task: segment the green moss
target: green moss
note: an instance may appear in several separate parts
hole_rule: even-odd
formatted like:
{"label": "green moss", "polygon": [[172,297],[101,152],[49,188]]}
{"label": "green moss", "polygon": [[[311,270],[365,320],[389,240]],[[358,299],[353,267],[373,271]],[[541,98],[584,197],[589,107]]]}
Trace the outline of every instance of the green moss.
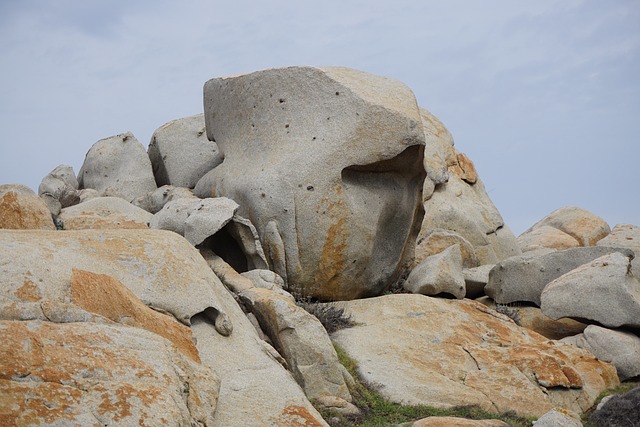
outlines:
{"label": "green moss", "polygon": [[525,426],[529,427],[533,418],[527,418],[519,417],[513,414],[506,414],[498,415],[487,412],[475,407],[462,407],[450,409],[439,409],[423,405],[403,405],[389,401],[376,391],[375,385],[366,384],[359,379],[357,362],[348,356],[342,348],[334,344],[340,362],[353,377],[355,382],[350,389],[355,405],[361,410],[362,414],[356,417],[347,417],[336,412],[318,408],[322,415],[333,427],[360,426],[364,427],[385,426],[394,426],[406,423],[410,426],[413,421],[430,416],[450,416],[473,419],[500,419],[515,427]]}

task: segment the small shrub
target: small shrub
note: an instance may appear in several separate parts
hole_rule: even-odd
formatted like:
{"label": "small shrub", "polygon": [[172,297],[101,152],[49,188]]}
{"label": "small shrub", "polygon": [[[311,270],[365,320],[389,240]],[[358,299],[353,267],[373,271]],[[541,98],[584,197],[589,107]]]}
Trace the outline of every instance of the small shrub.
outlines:
{"label": "small shrub", "polygon": [[298,305],[317,318],[322,324],[328,333],[330,334],[341,329],[349,328],[355,325],[349,315],[345,314],[344,309],[338,307],[332,303],[318,303],[299,301]]}
{"label": "small shrub", "polygon": [[640,427],[640,387],[636,387],[627,393],[616,395],[606,402],[601,409],[593,412],[588,419],[590,423],[598,427]]}
{"label": "small shrub", "polygon": [[495,311],[496,311],[507,316],[513,320],[518,326],[522,326],[521,323],[521,319],[517,310],[506,305],[500,304],[496,304],[496,306]]}

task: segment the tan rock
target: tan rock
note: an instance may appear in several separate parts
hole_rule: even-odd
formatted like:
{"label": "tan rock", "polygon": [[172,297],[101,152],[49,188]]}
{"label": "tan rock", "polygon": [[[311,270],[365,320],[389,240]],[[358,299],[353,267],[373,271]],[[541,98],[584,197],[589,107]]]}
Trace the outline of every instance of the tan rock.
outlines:
{"label": "tan rock", "polygon": [[412,270],[403,284],[403,288],[408,292],[434,296],[442,294],[448,294],[460,299],[465,297],[466,292],[464,276],[462,269],[462,257],[459,243],[447,248],[443,251],[435,255],[428,257]]}
{"label": "tan rock", "polygon": [[597,242],[596,246],[604,246],[624,248],[630,249],[634,252],[635,256],[631,262],[632,268],[632,272],[635,276],[640,278],[640,226],[628,224],[617,224],[613,229],[610,234]]}
{"label": "tan rock", "polygon": [[478,179],[478,175],[474,165],[470,158],[466,154],[456,151],[456,157],[457,163],[454,168],[456,176],[470,184],[475,184]]}
{"label": "tan rock", "polygon": [[550,248],[558,250],[562,250],[581,246],[579,242],[572,236],[558,229],[548,225],[542,225],[520,235],[517,239],[519,245],[523,252],[534,250],[541,248]]}
{"label": "tan rock", "polygon": [[0,423],[6,426],[53,425],[212,425],[220,381],[213,372],[183,356],[168,340],[146,330],[116,324],[76,323],[60,324],[38,321],[1,321],[0,326],[0,391]]}
{"label": "tan rock", "polygon": [[56,229],[51,216],[51,213],[46,203],[29,188],[25,186],[17,184],[0,185],[0,229],[31,229],[54,230]]}
{"label": "tan rock", "polygon": [[529,232],[543,226],[550,226],[562,231],[576,239],[581,246],[593,246],[601,239],[608,235],[611,231],[609,225],[602,218],[582,208],[569,206],[560,208],[551,213],[530,228],[525,233]]}
{"label": "tan rock", "polygon": [[62,209],[58,218],[63,224],[65,230],[106,229],[149,229],[148,224],[153,215],[119,197],[97,197],[76,205]]}
{"label": "tan rock", "polygon": [[393,401],[408,404],[424,404],[445,408],[460,405],[476,405],[486,410],[500,413],[510,411],[523,415],[540,416],[557,405],[576,412],[582,412],[591,406],[601,391],[619,383],[614,367],[598,360],[588,352],[550,341],[535,333],[519,327],[507,317],[469,300],[447,300],[408,294],[397,294],[370,299],[338,303],[357,325],[335,332],[331,338],[359,363],[358,373],[368,383],[377,384],[382,395]]}
{"label": "tan rock", "polygon": [[417,241],[414,260],[411,264],[414,268],[429,256],[435,255],[454,245],[459,243],[463,262],[463,267],[468,268],[478,267],[479,263],[474,249],[470,242],[460,235],[452,231],[440,229],[435,229],[430,231],[424,236]]}
{"label": "tan rock", "polygon": [[72,269],[71,286],[72,302],[88,311],[105,317],[115,322],[148,330],[157,334],[169,340],[186,356],[196,362],[200,362],[199,354],[192,340],[192,334],[188,327],[177,322],[173,317],[162,314],[147,307],[128,289],[121,283],[112,277],[107,275],[93,273],[88,271]]}
{"label": "tan rock", "polygon": [[437,417],[428,417],[414,422],[410,427],[508,427],[508,424],[500,420],[495,419],[485,420],[475,420],[452,417]]}

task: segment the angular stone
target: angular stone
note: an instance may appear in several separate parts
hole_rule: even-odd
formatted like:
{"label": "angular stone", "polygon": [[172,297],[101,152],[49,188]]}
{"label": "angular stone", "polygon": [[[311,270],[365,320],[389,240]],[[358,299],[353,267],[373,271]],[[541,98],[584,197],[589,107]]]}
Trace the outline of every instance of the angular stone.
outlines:
{"label": "angular stone", "polygon": [[533,422],[533,427],[583,427],[579,416],[563,409],[554,408],[545,414],[537,420]]}
{"label": "angular stone", "polygon": [[159,212],[168,202],[182,198],[197,199],[195,195],[189,189],[181,187],[177,187],[170,185],[164,185],[142,197],[137,198],[131,203],[153,214]]}
{"label": "angular stone", "polygon": [[588,325],[582,334],[564,339],[563,341],[587,350],[593,354],[599,359],[611,363],[616,367],[620,380],[623,381],[640,375],[640,337],[630,332],[619,330],[613,330],[600,327],[596,325]]}
{"label": "angular stone", "polygon": [[619,383],[614,367],[596,359],[586,351],[551,341],[518,326],[505,316],[469,300],[448,300],[408,294],[396,294],[355,301],[334,303],[345,310],[356,325],[333,333],[331,339],[358,363],[358,374],[370,384],[376,384],[381,394],[392,401],[407,404],[423,404],[444,408],[460,405],[476,405],[486,410],[501,413],[512,410],[521,415],[540,416],[556,406],[581,413],[591,406],[601,391]]}
{"label": "angular stone", "polygon": [[543,290],[550,282],[568,272],[601,256],[625,250],[605,247],[579,247],[537,256],[523,255],[506,259],[499,263],[490,271],[488,284],[485,288],[486,294],[500,304],[522,301],[528,301],[540,306],[541,302],[540,297]]}
{"label": "angular stone", "polygon": [[616,328],[624,325],[639,328],[640,324],[640,280],[630,274],[630,259],[621,253],[615,252],[596,259],[567,273],[548,284],[544,289],[541,296],[541,307],[544,314],[554,319],[564,318],[587,319],[608,327]]}
{"label": "angular stone", "polygon": [[421,219],[421,191],[425,174],[422,166],[424,139],[421,116],[413,94],[405,85],[393,80],[345,68],[290,67],[210,80],[205,85],[205,119],[208,138],[216,141],[225,161],[204,177],[193,192],[200,197],[226,196],[240,203],[239,215],[249,219],[255,226],[265,249],[270,267],[302,293],[324,299],[349,299],[382,293],[399,276],[403,264],[412,257],[415,238]]}
{"label": "angular stone", "polygon": [[52,171],[48,175],[44,177],[39,186],[38,191],[39,196],[44,199],[53,215],[59,215],[60,209],[78,204],[80,200],[78,189],[78,182],[72,167],[65,165],[59,165]]}
{"label": "angular stone", "polygon": [[52,219],[50,210],[44,201],[39,197],[28,187],[18,184],[8,184],[4,185],[0,185],[0,229],[31,229],[54,230],[56,229]]}
{"label": "angular stone", "polygon": [[463,268],[463,274],[465,282],[466,293],[465,297],[472,299],[477,298],[484,295],[484,289],[487,283],[488,283],[489,273],[494,266],[491,264],[481,266],[472,268]]}
{"label": "angular stone", "polygon": [[550,226],[564,232],[577,240],[581,246],[593,246],[601,239],[608,235],[611,231],[609,225],[602,218],[582,208],[570,206],[557,209],[535,224],[524,233],[528,233],[542,226]]}
{"label": "angular stone", "polygon": [[139,197],[143,196],[157,188],[153,174],[151,163],[142,145],[130,132],[103,139],[95,143],[88,152],[78,175],[79,188],[85,189],[90,188],[97,190],[101,196],[109,196],[120,197],[130,202]]}
{"label": "angular stone", "polygon": [[0,371],[2,375],[0,382],[0,419],[3,425],[213,425],[220,381],[215,373],[182,355],[168,340],[146,330],[117,324],[75,323],[60,324],[38,321],[1,321],[0,326]]}
{"label": "angular stone", "polygon": [[[426,109],[420,107],[420,114],[424,130],[425,142],[425,149],[423,161],[423,166],[427,174],[427,178],[425,181],[431,183],[431,189],[436,185],[446,183],[449,179],[449,167],[456,164],[457,160],[452,136],[442,122]],[[425,201],[431,196],[432,191],[424,194]]]}
{"label": "angular stone", "polygon": [[251,280],[256,287],[277,291],[281,291],[284,290],[285,284],[283,279],[278,275],[272,271],[268,270],[255,269],[242,273],[242,276],[247,278]]}
{"label": "angular stone", "polygon": [[257,318],[263,331],[269,336],[275,347],[285,359],[294,377],[309,399],[317,399],[323,396],[331,396],[340,398],[350,402],[352,399],[343,375],[343,369],[326,331],[318,319],[297,305],[289,298],[283,296],[274,291],[260,288],[252,288],[241,293],[240,298],[248,308]]}
{"label": "angular stone", "polygon": [[417,241],[414,260],[412,264],[415,267],[428,257],[439,253],[451,246],[455,244],[459,244],[462,256],[463,263],[463,267],[468,268],[478,267],[479,263],[473,247],[465,238],[454,232],[440,229],[432,230]]}
{"label": "angular stone", "polygon": [[429,295],[449,294],[457,298],[464,298],[466,293],[464,276],[462,270],[462,257],[460,249],[460,245],[456,244],[449,247],[440,253],[426,258],[423,262],[413,269],[403,284],[404,289],[408,292]]}
{"label": "angular stone", "polygon": [[547,225],[543,225],[525,232],[517,238],[518,243],[523,252],[527,252],[533,250],[541,248],[551,248],[559,251],[581,246],[578,240],[566,233],[556,228]]}
{"label": "angular stone", "polygon": [[613,229],[610,234],[597,242],[597,246],[626,248],[634,251],[635,257],[631,262],[632,268],[632,272],[635,276],[640,278],[640,227],[629,224],[617,224]]}
{"label": "angular stone", "polygon": [[152,218],[151,214],[119,197],[97,197],[76,205],[62,209],[58,219],[63,224],[64,230],[105,229],[149,229],[148,225]]}
{"label": "angular stone", "polygon": [[171,185],[179,187],[194,188],[199,179],[222,162],[222,158],[215,142],[208,140],[205,130],[204,114],[174,120],[163,125],[154,132],[148,147],[148,154],[151,161],[156,182],[158,186]]}

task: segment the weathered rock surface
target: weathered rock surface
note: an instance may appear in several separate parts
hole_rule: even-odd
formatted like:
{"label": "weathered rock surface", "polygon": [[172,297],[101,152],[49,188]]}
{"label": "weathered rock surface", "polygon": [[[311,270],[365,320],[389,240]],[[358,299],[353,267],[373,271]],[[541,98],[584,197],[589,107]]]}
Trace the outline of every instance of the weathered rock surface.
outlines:
{"label": "weathered rock surface", "polygon": [[4,185],[0,185],[0,229],[32,229],[55,230],[55,226],[52,219],[50,210],[44,201],[39,197],[28,187],[18,184],[8,184]]}
{"label": "weathered rock surface", "polygon": [[205,129],[204,114],[197,115],[171,121],[158,128],[154,133],[148,146],[148,155],[151,161],[156,182],[158,186],[171,185],[179,187],[194,188],[200,178],[221,163],[222,159],[215,142],[208,140]]}
{"label": "weathered rock surface", "polygon": [[205,85],[205,119],[208,138],[216,141],[225,161],[202,178],[194,192],[200,197],[222,196],[231,198],[240,204],[239,214],[254,223],[262,242],[271,268],[303,293],[323,299],[349,299],[379,294],[391,284],[399,274],[402,265],[412,257],[415,238],[421,219],[421,189],[425,173],[422,166],[424,135],[419,111],[413,93],[404,85],[396,81],[345,68],[290,67],[210,80]]}
{"label": "weathered rock surface", "polygon": [[153,214],[155,214],[161,210],[168,202],[175,200],[184,198],[191,199],[197,199],[195,195],[189,189],[181,187],[177,187],[170,185],[164,185],[142,197],[137,198],[131,203]]}
{"label": "weathered rock surface", "polygon": [[256,287],[277,291],[284,290],[285,284],[283,279],[279,275],[269,270],[256,269],[241,273],[242,276],[247,278],[251,280]]}
{"label": "weathered rock surface", "polygon": [[479,263],[473,247],[465,238],[454,232],[446,230],[436,229],[429,232],[417,241],[414,260],[412,264],[414,268],[428,257],[440,253],[452,245],[459,244],[462,256],[463,267],[468,268],[478,267]]}
{"label": "weathered rock surface", "polygon": [[587,327],[587,324],[571,319],[561,319],[555,320],[545,315],[540,308],[522,304],[496,305],[494,301],[488,297],[482,297],[475,300],[517,321],[519,325],[535,332],[549,339],[558,340],[579,334]]}
{"label": "weathered rock surface", "polygon": [[414,293],[433,296],[441,294],[449,294],[457,298],[464,298],[466,293],[465,281],[462,269],[462,256],[459,243],[451,246],[439,253],[428,257],[420,264],[412,270],[403,285],[404,289],[409,292]]}
{"label": "weathered rock surface", "polygon": [[60,324],[36,320],[32,321],[0,321],[0,328],[0,423],[4,426],[55,425],[212,425],[220,381],[211,370],[205,368],[182,355],[168,340],[146,330],[115,324],[79,323]]}
{"label": "weathered rock surface", "polygon": [[346,351],[359,364],[358,372],[368,383],[377,384],[381,393],[393,401],[410,404],[425,404],[440,407],[452,407],[458,405],[477,405],[489,411],[502,412],[511,410],[523,415],[539,416],[557,406],[579,413],[589,408],[602,390],[618,384],[618,379],[613,366],[597,360],[588,352],[571,346],[555,343],[515,325],[510,319],[472,301],[447,300],[407,294],[398,294],[363,300],[338,303],[357,325],[332,334],[332,340]]}
{"label": "weathered rock surface", "polygon": [[38,191],[39,196],[45,201],[53,215],[58,215],[61,209],[67,207],[77,204],[80,200],[78,189],[78,182],[72,167],[65,165],[59,165],[52,171],[48,175],[44,177],[39,186]]}
{"label": "weathered rock surface", "polygon": [[534,230],[544,226],[549,226],[564,232],[577,240],[581,246],[592,246],[611,232],[610,227],[603,219],[582,208],[569,206],[560,208],[551,213],[527,230],[524,234],[528,234]]}
{"label": "weathered rock surface", "polygon": [[240,298],[248,308],[257,318],[263,331],[269,336],[275,347],[284,358],[297,381],[304,390],[306,395],[310,399],[317,399],[323,396],[334,396],[350,402],[351,396],[344,378],[344,369],[340,363],[327,333],[319,320],[297,305],[291,299],[271,290],[259,288],[252,288],[241,293]]}
{"label": "weathered rock surface", "polygon": [[549,283],[566,273],[601,256],[620,251],[631,254],[621,249],[602,247],[592,247],[586,248],[580,247],[536,256],[527,254],[506,259],[497,264],[490,272],[489,280],[485,289],[486,294],[499,303],[503,304],[520,301],[528,301],[540,306],[541,302],[540,297],[543,290]]}
{"label": "weathered rock surface", "polygon": [[134,205],[119,197],[97,197],[76,205],[62,209],[58,219],[62,223],[65,230],[102,229],[149,229],[148,225],[152,217],[150,213]]}
{"label": "weathered rock surface", "polygon": [[475,420],[452,417],[437,417],[429,417],[416,421],[409,426],[412,427],[508,427],[508,424],[500,420]]}
{"label": "weathered rock surface", "polygon": [[465,297],[472,299],[480,297],[484,295],[484,289],[488,281],[490,270],[495,266],[491,264],[487,264],[482,266],[471,268],[463,268],[463,274],[465,282],[466,293]]}
{"label": "weathered rock surface", "polygon": [[130,202],[139,197],[143,196],[157,188],[153,174],[151,163],[143,146],[130,132],[103,139],[95,143],[87,153],[83,164],[78,175],[79,188],[91,188],[97,190],[101,196],[109,196],[120,197]]}
{"label": "weathered rock surface", "polygon": [[545,414],[537,420],[533,422],[533,427],[583,427],[579,416],[576,415],[561,409],[554,408]]}
{"label": "weathered rock surface", "polygon": [[563,340],[565,342],[587,350],[593,354],[599,359],[611,363],[616,367],[620,380],[623,381],[640,375],[640,337],[632,333],[621,330],[613,330],[600,327],[596,325],[588,325],[583,333]]}
{"label": "weathered rock surface", "polygon": [[581,246],[578,240],[563,231],[548,225],[542,225],[521,234],[517,239],[519,245],[523,252],[526,252],[542,248],[550,248],[558,250],[563,250]]}
{"label": "weathered rock surface", "polygon": [[640,277],[640,227],[629,224],[617,224],[613,229],[610,234],[597,242],[596,246],[602,246],[626,248],[631,250],[634,252],[635,256],[631,263],[632,267],[632,272],[636,277]]}
{"label": "weathered rock surface", "polygon": [[615,252],[596,259],[575,269],[551,282],[545,287],[541,297],[541,307],[544,314],[554,319],[567,317],[579,319],[587,319],[608,327],[616,328],[624,325],[633,327],[640,328],[640,280],[630,273],[630,259],[621,253]]}

